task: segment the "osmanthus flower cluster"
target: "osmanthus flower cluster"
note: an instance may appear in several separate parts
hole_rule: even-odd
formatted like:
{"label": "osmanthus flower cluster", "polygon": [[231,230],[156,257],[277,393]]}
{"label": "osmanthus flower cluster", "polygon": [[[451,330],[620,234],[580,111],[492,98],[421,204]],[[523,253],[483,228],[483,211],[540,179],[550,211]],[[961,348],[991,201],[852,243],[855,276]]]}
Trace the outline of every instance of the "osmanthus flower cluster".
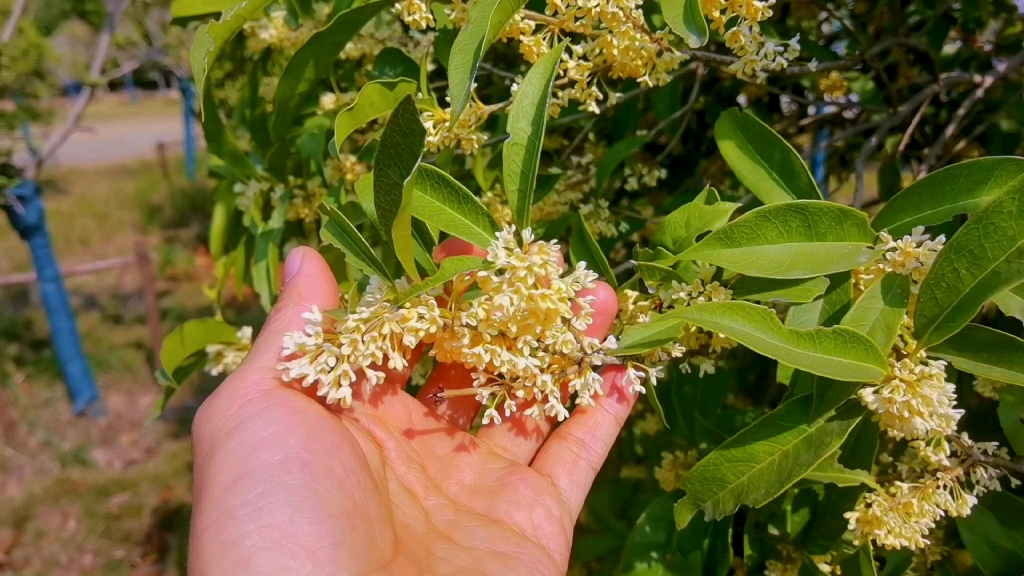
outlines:
{"label": "osmanthus flower cluster", "polygon": [[[625,326],[649,323],[656,313],[661,313],[703,302],[724,302],[732,299],[732,291],[715,278],[719,268],[698,261],[695,265],[696,278],[691,282],[681,282],[674,280],[664,283],[652,283],[648,285],[654,291],[649,295],[635,290],[627,289],[620,291],[620,322]],[[682,360],[678,367],[685,373],[696,367],[700,376],[714,373],[721,353],[737,346],[737,342],[721,333],[705,330],[695,325],[686,325],[681,336],[670,343],[643,354],[641,362],[630,363],[629,377],[642,382],[645,372],[653,385],[664,372],[664,365],[671,361]]]}
{"label": "osmanthus flower cluster", "polygon": [[[882,231],[879,246],[884,255],[877,264],[855,274],[859,288],[864,289],[886,273],[910,276],[910,301],[888,360],[889,372],[881,382],[864,387],[858,393],[861,402],[872,412],[881,429],[890,438],[907,441],[904,452],[896,467],[899,478],[865,495],[851,512],[846,513],[855,543],[870,541],[887,548],[923,549],[932,544],[929,534],[944,516],[961,517],[968,515],[981,494],[1000,489],[999,479],[1005,473],[981,461],[978,455],[1008,459],[1008,454],[994,443],[975,443],[956,429],[964,410],[956,408],[956,387],[947,378],[945,361],[930,359],[913,338],[913,325],[909,315],[914,309],[921,282],[928,273],[944,243],[943,235],[932,241],[922,227],[918,227],[898,241]],[[879,458],[891,462],[891,456],[883,453]],[[981,389],[987,391],[993,387],[983,383]],[[1010,477],[1011,485],[1018,481]]]}
{"label": "osmanthus flower cluster", "polygon": [[[596,185],[597,167],[605,152],[598,147],[590,139],[579,154],[571,154],[566,160],[566,166],[558,175],[558,180],[551,191],[531,207],[531,222],[548,223],[576,211],[583,217],[595,237],[602,238],[615,237],[628,229],[628,223],[617,219],[612,215],[609,200],[590,197]],[[506,225],[513,223],[513,215],[502,190],[498,187],[484,193],[481,199],[498,223]],[[652,187],[664,176],[657,172],[652,177],[649,172],[642,177],[645,184],[653,181]],[[628,165],[625,176],[631,178]]]}
{"label": "osmanthus flower cluster", "polygon": [[239,367],[252,347],[253,339],[253,326],[242,326],[236,334],[238,341],[234,343],[217,343],[206,346],[205,350],[207,361],[204,367],[204,371],[212,376],[229,374]]}
{"label": "osmanthus flower cluster", "polygon": [[374,277],[355,310],[324,313],[314,309],[306,314],[307,327],[285,335],[280,366],[285,380],[316,387],[318,395],[344,408],[351,405],[355,385],[363,380],[369,390],[383,382],[386,369],[399,370],[406,368],[415,347],[429,345],[429,355],[439,362],[462,364],[472,371],[475,386],[467,391],[442,391],[442,396],[473,394],[484,408],[482,424],[496,423],[520,410],[536,418],[548,416],[561,420],[569,416],[567,405],[573,396],[576,404],[589,405],[604,391],[596,367],[613,362],[614,337],[603,342],[585,335],[592,316],[591,297],[579,296],[582,290],[593,287],[596,276],[581,263],[566,273],[562,269],[558,244],[535,240],[529,228],[517,240],[514,228],[504,228],[488,248],[486,267],[457,275],[446,286],[422,292],[399,304],[395,297],[409,288],[402,281],[393,286]]}
{"label": "osmanthus flower cluster", "polygon": [[729,66],[729,70],[740,78],[762,81],[766,79],[769,73],[784,69],[800,53],[799,35],[789,40],[777,42],[768,38],[761,29],[760,23],[772,16],[775,0],[701,0],[702,10],[711,22],[711,27],[724,36],[726,44],[740,59]]}

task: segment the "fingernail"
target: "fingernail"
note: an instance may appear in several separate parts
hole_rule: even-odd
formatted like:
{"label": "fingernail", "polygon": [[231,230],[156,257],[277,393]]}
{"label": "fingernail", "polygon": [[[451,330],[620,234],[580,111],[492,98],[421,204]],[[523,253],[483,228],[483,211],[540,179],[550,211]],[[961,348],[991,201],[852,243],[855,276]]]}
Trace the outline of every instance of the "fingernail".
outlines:
{"label": "fingernail", "polygon": [[285,261],[283,274],[284,276],[284,284],[286,287],[289,282],[299,271],[304,254],[304,250],[300,248],[293,248],[288,254]]}

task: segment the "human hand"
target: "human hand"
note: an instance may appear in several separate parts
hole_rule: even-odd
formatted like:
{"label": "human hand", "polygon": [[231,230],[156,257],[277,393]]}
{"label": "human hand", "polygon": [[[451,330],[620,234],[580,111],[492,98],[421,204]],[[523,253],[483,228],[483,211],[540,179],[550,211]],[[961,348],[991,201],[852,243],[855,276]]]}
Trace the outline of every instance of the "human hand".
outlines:
{"label": "human hand", "polygon": [[[409,372],[390,372],[385,383],[357,397],[350,409],[332,410],[303,390],[283,384],[277,367],[283,334],[303,327],[301,315],[315,305],[325,310],[338,307],[338,283],[317,251],[298,247],[287,256],[284,291],[244,363],[203,404],[194,422],[194,502],[188,571],[195,576],[219,575],[438,574],[564,575],[567,570],[574,526],[588,491],[636,400],[623,384],[624,367],[611,365],[604,370],[604,393],[593,407],[578,407],[561,426],[516,413],[499,426],[486,426],[473,436],[467,432],[480,406],[471,395],[435,402],[436,391],[471,387],[472,379],[465,367],[440,364],[416,398],[403,391]],[[617,312],[615,292],[600,282],[588,294],[597,297],[588,336],[605,338]],[[438,247],[443,257],[467,251],[456,241]]]}

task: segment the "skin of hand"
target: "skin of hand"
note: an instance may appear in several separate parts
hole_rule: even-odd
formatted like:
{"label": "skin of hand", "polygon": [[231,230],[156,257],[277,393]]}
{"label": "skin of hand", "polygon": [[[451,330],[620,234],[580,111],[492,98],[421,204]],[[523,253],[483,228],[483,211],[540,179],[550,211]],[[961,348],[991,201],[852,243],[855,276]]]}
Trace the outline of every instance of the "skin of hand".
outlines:
{"label": "skin of hand", "polygon": [[[480,406],[471,395],[436,402],[435,391],[471,387],[472,378],[463,366],[439,365],[416,398],[403,391],[409,372],[393,373],[369,394],[358,390],[351,409],[327,408],[312,391],[283,383],[277,367],[283,334],[305,326],[300,315],[316,305],[325,311],[339,306],[338,287],[332,272],[316,250],[296,247],[285,261],[283,291],[245,362],[202,404],[193,425],[194,467],[194,501],[188,567],[192,576],[261,575],[564,575],[568,566],[574,525],[593,481],[636,400],[623,386],[624,366],[606,366],[604,393],[592,407],[577,407],[565,422],[537,421],[518,412],[498,426],[487,425],[474,436],[467,432]],[[616,293],[605,283],[587,291],[596,298],[589,336],[605,338],[617,313]],[[440,244],[434,259],[479,251],[455,239]]]}

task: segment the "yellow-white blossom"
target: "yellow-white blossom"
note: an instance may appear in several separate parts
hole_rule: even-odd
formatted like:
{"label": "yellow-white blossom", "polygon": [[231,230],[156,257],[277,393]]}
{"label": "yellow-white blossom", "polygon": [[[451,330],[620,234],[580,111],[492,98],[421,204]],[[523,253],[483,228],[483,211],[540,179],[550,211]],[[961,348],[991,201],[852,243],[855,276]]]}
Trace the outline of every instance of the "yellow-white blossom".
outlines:
{"label": "yellow-white blossom", "polygon": [[213,376],[218,376],[224,374],[229,374],[239,367],[252,347],[253,335],[253,327],[244,325],[236,334],[238,341],[234,343],[219,343],[206,346],[205,351],[207,358],[207,362],[204,368],[205,372]]}
{"label": "yellow-white blossom", "polygon": [[973,385],[975,392],[984,397],[994,400],[999,400],[998,390],[1005,387],[1006,383],[984,377],[979,376],[974,381]]}
{"label": "yellow-white blossom", "polygon": [[663,452],[661,464],[654,471],[654,476],[658,481],[661,488],[667,492],[671,492],[679,488],[682,482],[687,476],[689,472],[697,463],[700,459],[700,454],[695,448],[687,451]]}
{"label": "yellow-white blossom", "polygon": [[338,318],[324,314],[316,307],[302,316],[308,321],[305,329],[285,334],[281,355],[284,360],[278,365],[286,381],[295,381],[304,387],[317,386],[317,395],[344,408],[350,406],[353,399],[353,387],[362,375],[369,389],[383,383],[385,376],[384,367],[394,370],[406,369],[412,350],[424,340],[437,334],[444,326],[444,320],[433,294],[422,294],[401,305],[394,305],[386,299],[389,288],[374,276],[362,300],[353,312]]}
{"label": "yellow-white blossom", "polygon": [[858,393],[861,402],[875,414],[875,419],[888,435],[895,438],[924,439],[932,435],[946,435],[954,432],[963,411],[955,408],[956,400],[955,386],[946,380],[945,361],[928,359],[923,351],[915,355],[897,360],[893,358],[888,359],[889,372],[879,384],[864,387]]}
{"label": "yellow-white blossom", "polygon": [[427,150],[435,153],[450,148],[457,148],[467,155],[475,154],[488,138],[487,134],[481,131],[482,124],[486,121],[490,113],[489,109],[474,98],[463,112],[459,119],[454,125],[450,125],[450,109],[429,109],[421,112],[421,121],[427,130],[426,143]]}
{"label": "yellow-white blossom", "polygon": [[[309,322],[304,330],[286,334],[280,366],[286,380],[308,386],[317,385],[317,394],[346,408],[353,400],[353,386],[363,377],[369,389],[381,383],[385,376],[382,366],[397,370],[405,369],[413,349],[422,343],[432,345],[428,353],[439,362],[463,364],[473,372],[474,388],[470,391],[484,407],[482,423],[498,423],[524,406],[523,413],[538,418],[549,416],[561,420],[569,416],[564,388],[577,404],[590,405],[603,391],[603,381],[594,368],[616,360],[606,354],[615,347],[614,337],[602,342],[585,334],[591,322],[592,298],[577,295],[582,289],[593,287],[596,276],[582,264],[563,274],[558,244],[534,240],[531,230],[522,231],[520,243],[512,227],[500,231],[488,251],[489,268],[459,275],[451,282],[442,306],[437,305],[442,289],[421,294],[398,306],[391,301],[408,284],[392,287],[374,277],[354,312],[325,315],[315,309],[304,316]],[[473,283],[480,290],[471,299],[463,295]]]}

